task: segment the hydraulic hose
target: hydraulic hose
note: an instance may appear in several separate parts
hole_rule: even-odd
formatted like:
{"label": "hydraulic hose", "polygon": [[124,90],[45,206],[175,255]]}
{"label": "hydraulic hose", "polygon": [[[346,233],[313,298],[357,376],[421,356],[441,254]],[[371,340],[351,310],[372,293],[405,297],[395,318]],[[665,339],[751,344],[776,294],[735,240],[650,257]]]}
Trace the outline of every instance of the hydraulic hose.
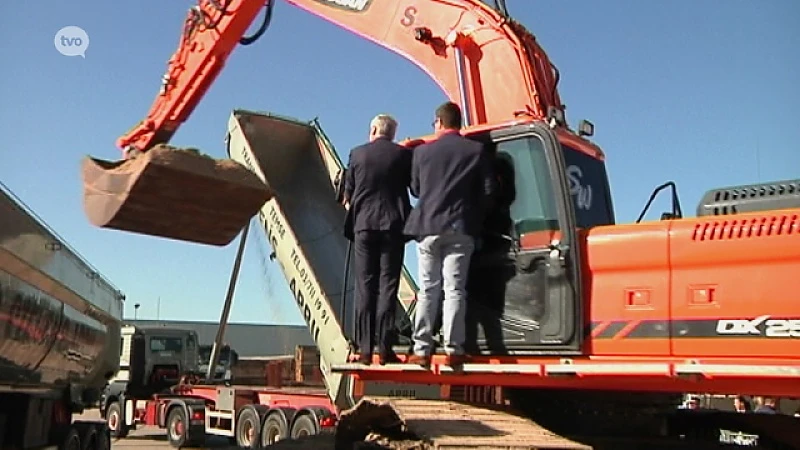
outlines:
{"label": "hydraulic hose", "polygon": [[271,22],[273,10],[275,2],[274,0],[270,0],[267,6],[264,19],[261,25],[257,31],[251,36],[244,36],[240,39],[239,43],[242,45],[250,45],[257,41],[267,30]]}

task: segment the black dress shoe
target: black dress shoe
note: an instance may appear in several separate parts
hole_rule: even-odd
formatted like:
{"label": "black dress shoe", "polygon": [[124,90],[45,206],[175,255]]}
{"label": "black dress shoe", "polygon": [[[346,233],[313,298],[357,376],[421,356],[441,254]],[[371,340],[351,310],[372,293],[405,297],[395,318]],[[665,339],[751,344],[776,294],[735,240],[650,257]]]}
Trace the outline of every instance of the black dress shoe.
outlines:
{"label": "black dress shoe", "polygon": [[392,353],[385,355],[380,356],[379,363],[380,365],[401,363],[401,361],[397,355],[395,354],[397,353],[392,352]]}
{"label": "black dress shoe", "polygon": [[361,364],[367,365],[371,365],[373,361],[373,358],[371,354],[366,354],[368,355],[359,355],[358,361],[357,362]]}

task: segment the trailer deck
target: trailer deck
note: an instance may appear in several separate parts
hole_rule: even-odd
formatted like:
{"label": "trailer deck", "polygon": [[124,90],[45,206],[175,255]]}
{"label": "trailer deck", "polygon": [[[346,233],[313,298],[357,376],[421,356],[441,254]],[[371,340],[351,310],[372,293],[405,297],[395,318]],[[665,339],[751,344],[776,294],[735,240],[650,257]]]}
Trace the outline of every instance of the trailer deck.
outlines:
{"label": "trailer deck", "polygon": [[324,406],[334,409],[324,388],[304,387],[286,387],[256,386],[199,384],[197,385],[183,385],[174,390],[175,394],[190,397],[199,397],[216,403],[220,402],[220,395],[224,392],[231,392],[239,399],[247,399],[250,403],[267,406],[291,405],[298,408],[310,406]]}
{"label": "trailer deck", "polygon": [[324,388],[318,387],[294,386],[280,386],[282,387],[266,386],[240,385],[234,384],[230,385],[216,384],[192,384],[179,388],[182,393],[189,393],[193,392],[197,395],[207,395],[211,396],[216,395],[216,390],[221,387],[244,391],[250,390],[256,392],[260,395],[278,396],[283,395],[299,396],[322,397],[327,398],[327,394]]}

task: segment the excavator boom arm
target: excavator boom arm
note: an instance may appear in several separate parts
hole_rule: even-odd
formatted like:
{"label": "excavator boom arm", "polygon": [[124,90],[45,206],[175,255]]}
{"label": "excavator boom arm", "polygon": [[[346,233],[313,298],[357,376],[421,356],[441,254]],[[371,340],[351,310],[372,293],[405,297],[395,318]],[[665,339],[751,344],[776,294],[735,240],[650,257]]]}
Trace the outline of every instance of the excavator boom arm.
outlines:
{"label": "excavator boom arm", "polygon": [[[131,149],[146,151],[156,145],[168,142],[181,124],[186,121],[221,71],[231,53],[263,7],[265,2],[254,0],[199,0],[197,5],[188,10],[177,51],[171,57],[158,94],[145,119],[117,140],[117,146],[124,151]],[[268,8],[265,24],[271,15],[271,3]]]}
{"label": "excavator boom arm", "polygon": [[[561,108],[557,87],[557,73],[533,36],[520,25],[478,0],[351,0],[286,0],[287,2],[344,28],[403,56],[421,68],[455,101],[461,102],[469,125],[510,120],[522,114],[543,119],[551,107]],[[170,60],[158,95],[145,119],[116,142],[126,154],[130,149],[144,152],[156,145],[168,142],[181,124],[187,119],[223,68],[229,56],[238,43],[249,43],[242,37],[265,5],[267,9],[264,24],[257,34],[263,33],[271,17],[275,0],[201,0],[188,11],[178,48]]]}

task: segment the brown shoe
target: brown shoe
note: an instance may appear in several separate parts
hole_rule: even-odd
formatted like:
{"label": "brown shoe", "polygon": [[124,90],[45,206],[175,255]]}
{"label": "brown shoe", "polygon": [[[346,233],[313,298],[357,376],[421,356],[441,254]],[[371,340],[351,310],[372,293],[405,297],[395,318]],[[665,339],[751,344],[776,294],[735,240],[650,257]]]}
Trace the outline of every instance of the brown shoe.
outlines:
{"label": "brown shoe", "polygon": [[424,356],[413,354],[407,358],[407,364],[414,364],[419,365],[425,367],[429,367],[431,363],[431,356]]}

